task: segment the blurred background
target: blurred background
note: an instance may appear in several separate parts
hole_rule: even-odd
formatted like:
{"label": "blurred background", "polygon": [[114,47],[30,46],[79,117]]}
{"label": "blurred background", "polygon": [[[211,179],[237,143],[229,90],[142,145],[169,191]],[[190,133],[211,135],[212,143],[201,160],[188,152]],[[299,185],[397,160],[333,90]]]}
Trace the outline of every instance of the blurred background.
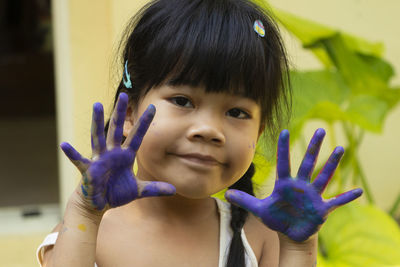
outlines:
{"label": "blurred background", "polygon": [[[104,104],[106,114],[110,113],[116,80],[121,70],[114,64],[116,47],[125,24],[132,15],[148,1],[142,0],[83,0],[0,0],[0,139],[0,251],[0,266],[37,266],[35,250],[45,236],[59,222],[69,196],[76,185],[79,175],[71,163],[61,154],[58,144],[66,140],[88,156],[90,149],[90,124],[92,103],[99,101]],[[400,9],[400,2],[396,0],[377,1],[373,0],[338,0],[334,1],[308,0],[269,0],[272,6],[310,20],[360,37],[370,41],[382,43],[386,49],[382,57],[392,65],[396,74],[400,70],[400,33],[398,13]],[[377,206],[383,210],[389,211],[400,192],[400,168],[398,152],[400,148],[400,107],[396,107],[386,116],[381,133],[366,133],[359,149],[359,158]],[[302,48],[301,43],[284,29],[281,29],[293,68],[300,70],[321,69],[321,64],[314,55]],[[311,120],[303,127],[303,133],[309,140],[315,128],[326,126],[320,120]],[[297,147],[291,152],[293,170],[298,166],[304,151]],[[395,74],[389,84],[400,87],[400,76]],[[332,150],[329,144],[322,148],[321,157],[325,157]],[[336,141],[340,144],[343,137],[339,133]]]}

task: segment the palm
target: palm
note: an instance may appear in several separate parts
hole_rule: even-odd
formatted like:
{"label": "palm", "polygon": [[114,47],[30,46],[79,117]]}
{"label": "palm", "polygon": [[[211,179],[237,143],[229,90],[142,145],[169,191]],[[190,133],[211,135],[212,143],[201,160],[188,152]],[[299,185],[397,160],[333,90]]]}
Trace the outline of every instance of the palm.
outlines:
{"label": "palm", "polygon": [[103,202],[107,203],[112,207],[116,207],[130,202],[138,197],[137,182],[132,170],[134,159],[134,154],[127,150],[125,151],[119,148],[115,148],[112,150],[106,152],[100,156],[98,160],[94,162],[88,169],[87,174],[91,177],[93,186],[93,200],[98,206],[102,206]]}
{"label": "palm", "polygon": [[135,127],[129,134],[125,141],[121,144],[123,138],[122,131],[128,100],[127,94],[121,94],[113,114],[110,120],[110,124],[107,139],[104,134],[104,122],[103,109],[101,103],[96,103],[93,108],[92,135],[91,133],[93,155],[91,160],[82,157],[72,146],[67,143],[63,143],[61,147],[69,159],[75,164],[82,174],[81,187],[81,191],[86,200],[90,202],[93,207],[99,210],[103,210],[109,207],[117,207],[128,203],[137,198],[153,196],[170,195],[175,193],[175,189],[172,185],[161,182],[150,182],[142,181],[136,178],[132,171],[133,165],[137,151],[150,124],[155,114],[155,108],[151,105],[144,113]]}
{"label": "palm", "polygon": [[327,208],[323,204],[322,198],[311,185],[299,180],[290,179],[286,181],[277,181],[274,191],[262,204],[262,209],[269,212],[262,213],[261,217],[264,223],[272,229],[285,234],[293,239],[303,240],[310,236],[318,230],[319,226],[323,223],[328,212]]}
{"label": "palm", "polygon": [[337,207],[345,204],[362,195],[362,189],[356,189],[345,193],[328,201],[324,201],[321,196],[323,191],[333,174],[344,152],[342,147],[337,147],[315,180],[310,184],[310,180],[325,132],[320,129],[314,134],[296,177],[292,178],[290,172],[289,149],[289,135],[287,131],[283,131],[280,136],[278,144],[277,175],[274,190],[270,196],[261,200],[251,196],[243,192],[235,190],[229,190],[226,195],[227,199],[234,204],[238,205],[248,210],[261,218],[265,225],[272,229],[280,232],[286,235],[293,240],[298,241],[304,241],[318,230],[327,217],[328,213]]}

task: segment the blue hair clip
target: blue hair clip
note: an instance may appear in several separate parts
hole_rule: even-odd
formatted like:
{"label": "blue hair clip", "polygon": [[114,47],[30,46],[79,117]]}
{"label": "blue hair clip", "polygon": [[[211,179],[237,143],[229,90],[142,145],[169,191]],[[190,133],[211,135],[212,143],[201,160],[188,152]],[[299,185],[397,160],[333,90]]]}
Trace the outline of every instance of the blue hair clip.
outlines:
{"label": "blue hair clip", "polygon": [[[126,60],[124,72],[123,78],[123,82],[126,88],[132,88],[132,85],[130,77],[128,70],[128,60]],[[125,79],[126,77],[126,81]]]}

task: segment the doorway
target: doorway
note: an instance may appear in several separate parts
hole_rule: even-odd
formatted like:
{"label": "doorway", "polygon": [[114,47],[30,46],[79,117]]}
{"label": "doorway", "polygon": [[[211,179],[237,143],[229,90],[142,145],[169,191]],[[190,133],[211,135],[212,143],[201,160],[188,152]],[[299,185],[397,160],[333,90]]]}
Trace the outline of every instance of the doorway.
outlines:
{"label": "doorway", "polygon": [[56,132],[54,68],[52,37],[51,0],[0,0],[0,88],[1,92],[0,105],[0,207],[52,204],[59,202],[59,187],[57,155],[58,146]]}

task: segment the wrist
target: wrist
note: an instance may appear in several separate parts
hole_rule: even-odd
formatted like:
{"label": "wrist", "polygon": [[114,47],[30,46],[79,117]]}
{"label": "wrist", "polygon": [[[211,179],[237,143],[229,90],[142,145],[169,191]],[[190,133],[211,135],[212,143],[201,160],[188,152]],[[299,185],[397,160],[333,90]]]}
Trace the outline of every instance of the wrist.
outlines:
{"label": "wrist", "polygon": [[83,217],[91,221],[95,224],[99,224],[106,210],[107,209],[100,210],[96,210],[93,206],[88,199],[83,196],[80,190],[80,186],[78,186],[73,193],[69,199],[66,209],[66,213],[70,212],[71,213],[75,214],[75,216]]}
{"label": "wrist", "polygon": [[291,249],[296,248],[296,250],[300,250],[305,251],[313,250],[317,247],[318,239],[318,233],[316,233],[310,236],[307,240],[299,242],[291,239],[287,236],[279,232],[278,231],[278,235],[280,243],[280,247],[285,249]]}
{"label": "wrist", "polygon": [[280,250],[279,265],[280,267],[305,266],[316,266],[317,255],[318,247],[318,234],[316,233],[308,238],[307,240],[300,242],[295,241],[286,236],[281,233],[278,233],[280,244]]}

